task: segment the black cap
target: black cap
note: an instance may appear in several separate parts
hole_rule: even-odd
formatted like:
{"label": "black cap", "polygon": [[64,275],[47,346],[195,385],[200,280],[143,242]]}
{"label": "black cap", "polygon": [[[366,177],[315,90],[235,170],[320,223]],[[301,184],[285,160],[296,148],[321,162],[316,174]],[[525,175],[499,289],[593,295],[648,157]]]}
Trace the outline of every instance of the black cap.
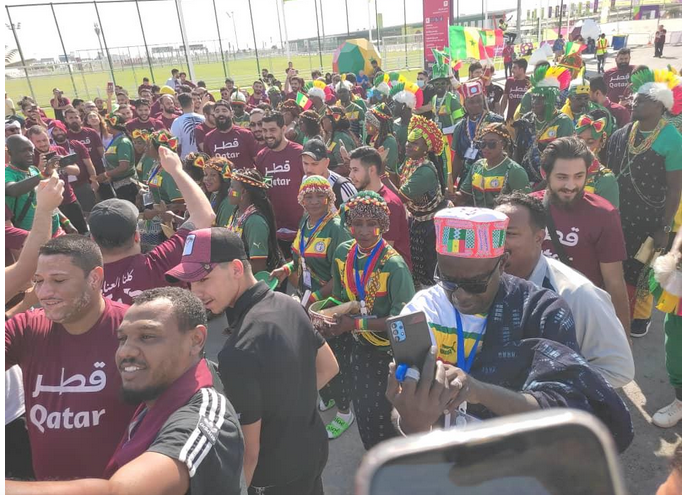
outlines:
{"label": "black cap", "polygon": [[187,236],[181,260],[178,265],[166,272],[166,279],[173,284],[179,281],[191,283],[200,280],[213,270],[217,264],[237,260],[248,260],[243,242],[240,236],[223,227],[212,227],[193,231]]}
{"label": "black cap", "polygon": [[313,138],[307,141],[303,147],[301,155],[308,155],[312,157],[315,161],[319,161],[323,159],[328,157],[326,144],[322,140]]}
{"label": "black cap", "polygon": [[126,240],[133,236],[137,229],[138,217],[139,213],[137,207],[128,201],[116,198],[112,198],[103,201],[94,206],[88,218],[89,230],[95,242],[104,244],[119,245],[115,240]]}

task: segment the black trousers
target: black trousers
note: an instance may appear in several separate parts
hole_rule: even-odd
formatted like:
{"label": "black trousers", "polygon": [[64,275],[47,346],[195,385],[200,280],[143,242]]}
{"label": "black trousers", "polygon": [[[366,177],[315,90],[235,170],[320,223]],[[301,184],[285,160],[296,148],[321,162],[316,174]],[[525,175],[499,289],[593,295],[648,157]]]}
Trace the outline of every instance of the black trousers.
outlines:
{"label": "black trousers", "polygon": [[73,226],[77,229],[80,234],[86,234],[88,231],[88,226],[85,219],[80,203],[76,201],[70,204],[62,204],[59,208],[62,213],[69,219]]}
{"label": "black trousers", "polygon": [[384,440],[397,436],[397,433],[391,421],[392,406],[385,396],[388,377],[388,366],[392,359],[390,355],[373,346],[356,341],[352,351],[353,382],[352,397],[359,433],[365,449],[368,450]]}
{"label": "black trousers", "polygon": [[512,77],[512,70],[513,62],[505,62],[504,65],[505,73],[505,77],[507,78]]}
{"label": "black trousers", "polygon": [[26,423],[25,415],[22,415],[5,426],[5,472],[6,479],[31,480],[35,478],[32,465],[32,458]]}
{"label": "black trousers", "polygon": [[655,52],[654,57],[662,57],[663,51],[664,43],[658,42],[654,44],[655,48]]}
{"label": "black trousers", "polygon": [[328,447],[326,443],[324,447],[317,457],[317,469],[310,475],[299,479],[285,485],[281,485],[265,487],[258,487],[250,486],[248,489],[248,495],[324,495],[324,491],[322,479],[322,473],[326,465],[328,457]]}
{"label": "black trousers", "polygon": [[111,184],[106,183],[100,185],[98,192],[101,200],[104,200],[113,198],[117,198],[129,201],[134,204],[136,204],[138,189],[136,185],[131,183],[127,184],[115,189]]}
{"label": "black trousers", "polygon": [[340,368],[339,372],[319,393],[326,404],[333,398],[339,410],[348,411],[350,404],[350,393],[352,373],[351,364],[351,358],[354,342],[353,335],[346,333],[328,340],[328,343],[336,358]]}
{"label": "black trousers", "polygon": [[597,69],[598,73],[602,73],[604,72],[605,58],[605,54],[601,55],[596,55],[597,61]]}

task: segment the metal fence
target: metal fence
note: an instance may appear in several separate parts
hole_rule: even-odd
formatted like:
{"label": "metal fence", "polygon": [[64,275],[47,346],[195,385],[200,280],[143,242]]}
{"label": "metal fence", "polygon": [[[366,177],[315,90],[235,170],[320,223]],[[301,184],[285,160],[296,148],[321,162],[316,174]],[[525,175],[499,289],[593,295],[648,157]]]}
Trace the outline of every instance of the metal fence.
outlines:
{"label": "metal fence", "polygon": [[[91,99],[105,96],[107,82],[112,81],[128,90],[133,96],[145,76],[161,87],[169,77],[172,67],[187,72],[193,81],[203,80],[211,90],[218,90],[228,76],[233,78],[238,86],[251,85],[264,67],[282,79],[289,59],[302,75],[317,70],[332,72],[332,52],[349,35],[323,35],[310,39],[297,39],[295,28],[289,32],[291,38],[288,54],[283,42],[280,22],[280,33],[265,29],[262,17],[264,9],[279,16],[280,0],[260,0],[251,2],[253,9],[250,17],[225,11],[230,4],[221,0],[122,0],[99,0],[87,2],[73,2],[6,6],[7,31],[5,74],[6,91],[16,102],[24,95],[30,95],[43,106],[49,106],[53,88],[59,88],[72,98]],[[421,66],[422,34],[382,37],[378,46],[384,57],[382,65],[385,70],[399,70]],[[22,51],[22,46],[30,45],[37,35],[41,39],[41,56],[34,57]],[[196,18],[198,12],[204,21],[200,28],[185,21],[190,16]],[[238,29],[250,25],[252,37],[237,36]],[[377,0],[380,9],[392,7],[392,0]],[[386,28],[386,32],[405,32],[400,27]],[[367,29],[358,32],[358,37],[367,37]],[[374,26],[372,33],[375,39],[379,34]],[[123,31],[126,43],[120,43]],[[163,32],[159,33],[158,25],[163,25]]]}

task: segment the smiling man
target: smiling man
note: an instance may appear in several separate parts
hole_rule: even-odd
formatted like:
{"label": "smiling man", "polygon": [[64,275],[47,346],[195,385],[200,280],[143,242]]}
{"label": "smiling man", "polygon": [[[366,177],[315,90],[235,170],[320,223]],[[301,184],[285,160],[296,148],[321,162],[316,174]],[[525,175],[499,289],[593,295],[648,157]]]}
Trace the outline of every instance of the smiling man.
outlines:
{"label": "smiling man", "polygon": [[134,409],[121,402],[119,397],[121,381],[114,358],[117,346],[116,331],[128,306],[104,298],[101,291],[104,278],[102,254],[94,241],[79,235],[65,235],[51,240],[40,249],[34,281],[34,290],[42,308],[17,315],[6,323],[6,369],[17,363],[22,369],[27,415],[27,423],[36,479],[67,479],[103,476],[106,465],[125,431]]}
{"label": "smiling man", "polygon": [[585,192],[588,168],[595,159],[585,144],[576,137],[572,136],[558,139],[549,144],[541,157],[541,167],[547,182],[547,190],[531,193],[542,201],[547,212],[548,231],[543,244],[543,254],[556,258],[582,273],[595,285],[607,291],[611,297],[618,317],[628,333],[630,329],[630,314],[627,290],[623,273],[623,261],[627,258],[619,211],[610,203],[596,194]]}
{"label": "smiling man", "polygon": [[[140,295],[126,314],[116,333],[119,342],[115,360],[122,382],[122,395],[125,401],[139,405],[129,426],[106,468],[103,479],[85,479],[62,482],[28,483],[6,482],[7,494],[40,493],[45,495],[74,494],[90,495],[143,493],[150,495],[207,495],[217,493],[232,495],[246,495],[242,472],[243,438],[234,409],[220,392],[220,381],[212,366],[202,357],[207,336],[206,315],[201,302],[188,291],[177,288],[161,288],[147,291]],[[95,442],[87,443],[99,448]]]}

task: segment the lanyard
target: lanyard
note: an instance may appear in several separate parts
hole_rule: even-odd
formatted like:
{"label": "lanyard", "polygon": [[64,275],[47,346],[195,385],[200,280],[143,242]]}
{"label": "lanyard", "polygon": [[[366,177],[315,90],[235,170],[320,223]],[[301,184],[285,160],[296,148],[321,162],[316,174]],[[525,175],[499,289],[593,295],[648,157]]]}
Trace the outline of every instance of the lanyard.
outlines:
{"label": "lanyard", "polygon": [[109,144],[105,149],[105,155],[108,150],[114,143],[117,139],[123,135],[122,131],[121,133],[118,134],[114,136]]}
{"label": "lanyard", "polygon": [[357,269],[357,264],[359,247],[355,243],[356,250],[354,256],[353,265],[354,277],[356,289],[362,305],[365,301],[365,288],[378,259],[378,255],[383,248],[384,242],[382,238],[373,249],[364,264],[362,278],[360,275],[360,270]]}
{"label": "lanyard", "polygon": [[[301,232],[300,238],[299,253],[302,261],[305,263],[305,245],[306,243],[305,238],[305,234],[307,222],[307,218],[302,227]],[[315,235],[317,230],[320,226],[323,221],[326,217],[326,215],[319,219],[311,231],[310,230],[309,240],[313,239]]]}
{"label": "lanyard", "polygon": [[461,315],[459,311],[455,308],[457,331],[457,366],[468,374],[473,364],[474,359],[478,349],[478,345],[485,331],[487,323],[487,318],[483,327],[478,335],[469,355],[468,359],[465,354],[465,347],[464,343],[465,341]]}
{"label": "lanyard", "polygon": [[159,162],[150,174],[148,179],[147,182],[148,185],[151,184],[156,175],[161,171],[161,165]]}

